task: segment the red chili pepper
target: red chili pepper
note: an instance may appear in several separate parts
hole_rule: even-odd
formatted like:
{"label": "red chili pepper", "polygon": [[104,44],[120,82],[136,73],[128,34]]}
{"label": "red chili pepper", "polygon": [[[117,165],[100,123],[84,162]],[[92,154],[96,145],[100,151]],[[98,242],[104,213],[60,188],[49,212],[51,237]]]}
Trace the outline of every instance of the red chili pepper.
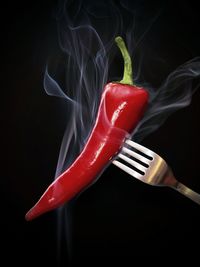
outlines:
{"label": "red chili pepper", "polygon": [[140,87],[133,85],[131,60],[123,40],[120,36],[115,39],[124,59],[124,76],[122,81],[118,82],[108,83],[105,87],[102,96],[97,116],[96,122],[88,140],[82,152],[70,167],[63,173],[50,185],[36,204],[26,215],[26,220],[31,220],[44,213],[54,209],[62,205],[71,199],[77,194],[91,184],[106,166],[110,163],[121,147],[128,133],[132,132],[144,113],[148,100],[148,94],[146,90]]}

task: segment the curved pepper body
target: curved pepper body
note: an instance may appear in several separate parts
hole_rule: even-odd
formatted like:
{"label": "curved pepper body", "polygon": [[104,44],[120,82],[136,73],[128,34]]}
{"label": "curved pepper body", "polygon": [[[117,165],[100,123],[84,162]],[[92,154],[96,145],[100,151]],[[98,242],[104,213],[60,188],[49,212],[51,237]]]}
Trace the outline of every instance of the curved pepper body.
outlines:
{"label": "curved pepper body", "polygon": [[26,215],[26,220],[31,220],[40,215],[56,208],[67,202],[93,182],[95,179],[108,164],[118,152],[122,145],[124,140],[127,136],[127,134],[132,132],[143,114],[148,101],[148,93],[143,89],[135,86],[116,83],[108,83],[105,87],[102,96],[95,125],[83,150],[71,166],[63,173],[50,185],[36,204]]}

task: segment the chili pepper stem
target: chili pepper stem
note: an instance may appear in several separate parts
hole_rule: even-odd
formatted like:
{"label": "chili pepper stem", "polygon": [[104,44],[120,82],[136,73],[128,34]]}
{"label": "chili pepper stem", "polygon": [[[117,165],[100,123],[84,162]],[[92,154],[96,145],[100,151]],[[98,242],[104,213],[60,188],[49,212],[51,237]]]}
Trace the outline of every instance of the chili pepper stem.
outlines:
{"label": "chili pepper stem", "polygon": [[123,57],[124,63],[124,70],[123,79],[119,82],[123,84],[134,85],[132,75],[132,62],[128,51],[124,41],[121,36],[117,36],[115,39],[115,41],[120,50]]}

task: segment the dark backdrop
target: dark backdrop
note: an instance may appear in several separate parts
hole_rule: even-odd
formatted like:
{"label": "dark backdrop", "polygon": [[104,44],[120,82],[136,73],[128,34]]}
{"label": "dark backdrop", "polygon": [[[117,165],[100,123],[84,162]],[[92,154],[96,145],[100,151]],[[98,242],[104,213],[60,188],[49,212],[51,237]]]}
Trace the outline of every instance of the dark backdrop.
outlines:
{"label": "dark backdrop", "polygon": [[[5,260],[4,266],[14,263],[20,266],[41,266],[68,266],[67,244],[62,239],[60,265],[57,261],[56,212],[51,212],[44,215],[32,222],[25,222],[24,217],[25,213],[35,202],[53,178],[55,171],[60,144],[64,131],[65,123],[62,119],[62,110],[59,99],[47,96],[43,89],[43,81],[44,69],[48,56],[58,47],[57,40],[56,25],[52,12],[56,2],[52,1],[28,1],[24,3],[20,1],[11,1],[1,6],[1,106],[3,110],[1,117],[1,195],[1,260]],[[178,193],[167,188],[154,188],[133,179],[111,165],[96,183],[81,195],[73,205],[70,222],[71,239],[70,248],[71,262],[79,266],[93,264],[93,266],[111,264],[122,262],[124,266],[138,266],[138,259],[142,263],[147,262],[156,264],[160,262],[160,257],[163,262],[174,262],[189,261],[191,265],[195,260],[199,261],[200,215],[200,207]],[[160,129],[146,138],[143,143],[163,156],[172,167],[176,176],[183,182],[200,193],[199,166],[199,91],[193,97],[191,105],[173,114]],[[180,64],[200,54],[199,10],[191,1],[177,1],[176,4],[169,1],[158,25],[166,31],[166,37],[159,40],[161,53],[166,60],[166,67],[172,70]],[[156,66],[155,83],[160,83],[160,77],[165,76],[160,67]]]}

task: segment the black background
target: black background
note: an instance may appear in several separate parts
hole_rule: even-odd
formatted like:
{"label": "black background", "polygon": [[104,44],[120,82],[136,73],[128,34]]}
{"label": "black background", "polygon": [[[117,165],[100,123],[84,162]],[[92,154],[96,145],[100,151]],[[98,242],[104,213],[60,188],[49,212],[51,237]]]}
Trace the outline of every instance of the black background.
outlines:
{"label": "black background", "polygon": [[[56,5],[56,1],[41,1],[37,4],[33,1],[21,2],[10,1],[7,5],[1,6],[1,93],[1,106],[3,110],[1,117],[1,191],[1,260],[5,259],[5,267],[14,262],[20,266],[41,266],[45,264],[50,266],[70,266],[68,260],[66,243],[62,242],[61,251],[60,265],[57,260],[56,213],[50,212],[31,222],[26,222],[24,216],[27,211],[35,202],[53,178],[56,166],[59,149],[65,126],[61,114],[60,99],[48,97],[43,90],[43,83],[44,68],[48,57],[57,46],[56,24],[51,12]],[[111,165],[96,183],[82,194],[73,205],[71,216],[71,265],[104,265],[122,262],[124,266],[134,266],[139,259],[140,263],[146,262],[155,264],[160,262],[160,257],[163,262],[191,262],[199,261],[200,219],[200,207],[171,189],[151,187],[133,179]],[[171,166],[178,179],[200,193],[199,166],[199,91],[193,97],[191,105],[173,114],[160,129],[146,138],[142,143],[162,155]],[[200,54],[200,35],[197,5],[189,1],[177,1],[176,4],[168,2],[159,26],[163,30],[161,38],[157,37],[160,44],[160,54],[167,59],[166,63],[167,69],[171,69]],[[160,83],[160,78],[166,74],[158,65],[155,69],[154,83]]]}

